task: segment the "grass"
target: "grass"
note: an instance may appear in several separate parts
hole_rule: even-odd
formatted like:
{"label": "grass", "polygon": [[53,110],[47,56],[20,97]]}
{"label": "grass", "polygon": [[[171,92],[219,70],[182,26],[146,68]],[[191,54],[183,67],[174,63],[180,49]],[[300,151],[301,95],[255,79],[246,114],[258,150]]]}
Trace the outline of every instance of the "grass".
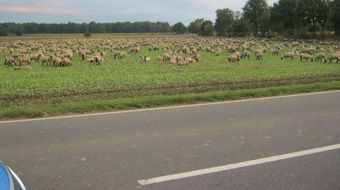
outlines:
{"label": "grass", "polygon": [[[263,60],[255,60],[254,56],[250,59],[243,59],[238,62],[231,63],[226,61],[226,57],[231,54],[225,50],[219,56],[200,50],[201,58],[200,62],[186,66],[173,65],[156,60],[157,56],[164,54],[166,50],[148,51],[148,45],[142,46],[141,53],[135,55],[130,53],[126,59],[114,59],[112,54],[109,50],[102,47],[98,48],[96,44],[103,44],[109,41],[116,43],[123,41],[146,39],[137,34],[133,35],[119,35],[86,40],[89,45],[89,49],[107,51],[103,65],[95,66],[86,61],[82,61],[80,56],[75,53],[72,67],[53,67],[43,66],[39,63],[32,63],[33,70],[27,71],[16,71],[11,67],[0,65],[0,119],[40,117],[67,114],[117,110],[202,102],[209,101],[218,101],[268,96],[325,90],[340,89],[340,64],[325,64],[321,62],[301,62],[297,57],[293,60],[282,60],[277,56],[273,56],[268,52],[264,54]],[[146,35],[151,45],[158,43],[164,36]],[[142,63],[138,55],[149,55],[152,59],[151,63]],[[64,40],[62,36],[57,36],[61,39],[54,38],[56,44],[64,45],[71,40]],[[207,46],[215,39],[203,39],[201,45]],[[185,41],[191,38],[170,38],[177,42]],[[72,37],[71,43],[81,43],[72,35],[65,37]],[[2,60],[9,54],[1,50],[0,56]],[[37,41],[31,39],[24,43],[25,45]],[[44,38],[39,34],[36,38]],[[286,48],[283,52],[290,49]]]}

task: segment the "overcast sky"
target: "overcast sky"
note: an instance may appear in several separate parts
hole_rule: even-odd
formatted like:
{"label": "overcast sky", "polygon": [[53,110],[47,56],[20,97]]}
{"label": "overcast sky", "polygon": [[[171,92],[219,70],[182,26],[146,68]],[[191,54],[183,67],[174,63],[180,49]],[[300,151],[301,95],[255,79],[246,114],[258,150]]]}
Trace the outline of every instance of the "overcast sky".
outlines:
{"label": "overcast sky", "polygon": [[[92,21],[99,23],[125,22],[126,21],[134,22],[138,21],[163,22],[167,22],[172,25],[178,22],[182,22],[186,25],[195,20],[201,18],[215,22],[217,9],[229,8],[234,11],[241,11],[247,0],[167,0],[169,1],[161,0],[97,0],[93,1],[85,0],[0,0],[0,23],[7,22],[12,22],[23,23],[27,22],[46,23],[62,23],[73,22],[80,23],[84,22],[88,23]],[[268,5],[271,6],[279,0],[267,0]]]}

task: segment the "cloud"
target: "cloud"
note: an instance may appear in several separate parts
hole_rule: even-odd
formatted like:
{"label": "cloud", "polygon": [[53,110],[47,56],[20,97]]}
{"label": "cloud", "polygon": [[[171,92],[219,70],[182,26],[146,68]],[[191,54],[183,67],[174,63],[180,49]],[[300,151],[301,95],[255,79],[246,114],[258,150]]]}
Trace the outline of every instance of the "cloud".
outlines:
{"label": "cloud", "polygon": [[[183,22],[186,26],[192,21],[202,18],[206,20],[210,20],[214,22],[216,18],[216,10],[221,9],[228,8],[234,11],[241,11],[247,0],[174,0],[170,1],[164,0],[98,0],[94,1],[74,0],[17,0],[13,1],[4,0],[0,0],[0,14],[1,22],[49,22],[88,22],[92,21],[99,22],[123,22],[128,21],[132,22],[139,21],[149,21],[154,22],[159,21],[174,24],[178,22]],[[278,0],[267,0],[271,2]]]}
{"label": "cloud", "polygon": [[13,3],[12,4],[8,3],[7,4],[0,7],[0,11],[2,12],[19,13],[28,13],[41,14],[60,15],[77,15],[84,16],[89,15],[83,12],[68,6],[67,7],[68,3],[61,1],[55,2],[57,1],[46,1],[37,0],[33,1],[24,1]]}

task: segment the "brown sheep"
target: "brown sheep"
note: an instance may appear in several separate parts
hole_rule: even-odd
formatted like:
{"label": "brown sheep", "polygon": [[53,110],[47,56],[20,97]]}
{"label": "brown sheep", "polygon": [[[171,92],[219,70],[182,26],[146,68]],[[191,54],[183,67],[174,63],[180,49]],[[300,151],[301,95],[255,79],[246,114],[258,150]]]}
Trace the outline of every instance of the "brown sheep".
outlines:
{"label": "brown sheep", "polygon": [[300,56],[300,60],[301,62],[304,58],[304,60],[308,60],[309,58],[309,60],[313,61],[313,59],[311,55],[312,54],[305,53],[301,53]]}
{"label": "brown sheep", "polygon": [[288,52],[284,53],[281,57],[281,61],[283,59],[285,59],[289,58],[294,59],[295,52],[294,54],[294,52]]}
{"label": "brown sheep", "polygon": [[338,62],[339,64],[340,58],[340,53],[333,53],[329,55],[328,55],[324,62],[327,63],[328,60],[330,64],[331,62],[332,64],[332,60],[335,59],[337,64]]}
{"label": "brown sheep", "polygon": [[262,60],[263,54],[263,52],[260,52],[256,53],[256,60]]}
{"label": "brown sheep", "polygon": [[249,60],[250,57],[250,52],[248,50],[244,50],[241,55],[241,58],[248,57]]}
{"label": "brown sheep", "polygon": [[239,56],[238,55],[234,53],[235,54],[232,54],[226,58],[230,61],[228,62],[231,62],[239,61]]}
{"label": "brown sheep", "polygon": [[140,52],[140,48],[138,47],[134,47],[130,49],[129,52],[130,53],[135,53],[135,54]]}
{"label": "brown sheep", "polygon": [[320,53],[316,55],[315,60],[315,61],[320,59],[320,63],[322,60],[323,59],[325,59],[325,54],[324,53]]}
{"label": "brown sheep", "polygon": [[140,57],[142,61],[146,62],[150,62],[151,60],[151,58],[147,56],[144,55],[144,56],[141,55]]}
{"label": "brown sheep", "polygon": [[16,69],[14,70],[32,70],[32,66],[28,65],[22,65],[14,68]]}
{"label": "brown sheep", "polygon": [[103,63],[104,59],[100,56],[98,55],[94,57],[93,61],[93,65],[100,65],[102,61]]}
{"label": "brown sheep", "polygon": [[43,66],[46,62],[47,65],[51,66],[51,60],[50,56],[48,56],[44,55],[40,57],[40,60]]}
{"label": "brown sheep", "polygon": [[62,61],[62,65],[65,66],[72,66],[72,62],[68,57],[64,57]]}
{"label": "brown sheep", "polygon": [[4,66],[5,65],[11,66],[16,65],[16,62],[14,58],[10,56],[8,57],[6,57],[4,62]]}
{"label": "brown sheep", "polygon": [[21,65],[25,64],[30,65],[31,64],[31,60],[29,55],[24,55],[26,56],[20,56],[18,57],[19,63],[19,65]]}
{"label": "brown sheep", "polygon": [[63,64],[63,60],[60,58],[55,56],[55,57],[52,58],[53,67],[54,66],[62,66]]}

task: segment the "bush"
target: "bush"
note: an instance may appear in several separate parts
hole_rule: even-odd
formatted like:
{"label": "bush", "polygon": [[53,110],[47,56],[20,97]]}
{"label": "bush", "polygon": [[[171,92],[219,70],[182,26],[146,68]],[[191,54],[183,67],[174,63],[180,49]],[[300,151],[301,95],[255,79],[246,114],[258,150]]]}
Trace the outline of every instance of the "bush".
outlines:
{"label": "bush", "polygon": [[85,38],[90,38],[91,37],[91,33],[89,32],[85,32],[84,35]]}

